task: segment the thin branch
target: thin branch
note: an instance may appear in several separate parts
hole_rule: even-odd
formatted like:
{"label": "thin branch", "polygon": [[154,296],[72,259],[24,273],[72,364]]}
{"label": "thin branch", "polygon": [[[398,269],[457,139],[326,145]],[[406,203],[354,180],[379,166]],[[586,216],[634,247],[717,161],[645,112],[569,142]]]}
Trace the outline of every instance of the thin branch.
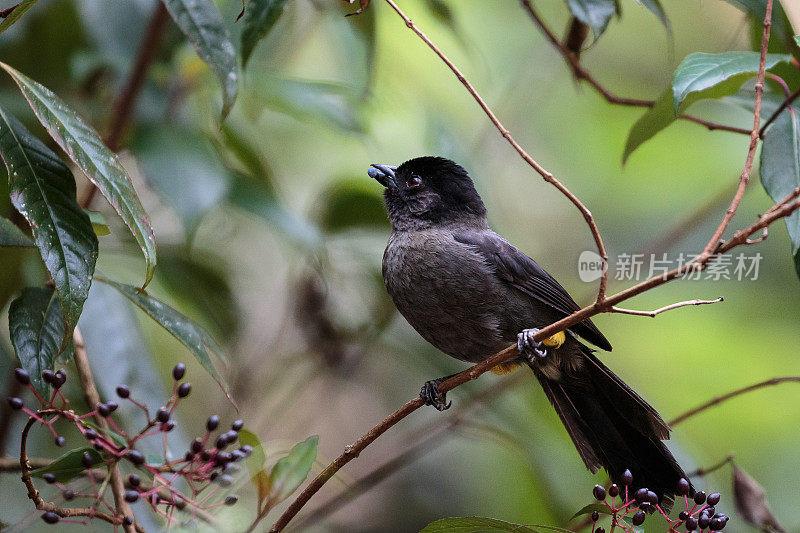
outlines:
{"label": "thin branch", "polygon": [[704,411],[738,396],[763,388],[789,382],[800,383],[800,376],[788,376],[784,377],[776,377],[745,387],[730,392],[712,399],[676,417],[669,422],[669,426],[675,426],[696,415]]}
{"label": "thin branch", "polygon": [[772,124],[780,114],[796,100],[800,95],[800,89],[799,89],[786,98],[779,108],[770,116],[761,128],[759,132],[759,137],[763,139],[766,130],[768,126]]}
{"label": "thin branch", "polygon": [[[21,471],[22,467],[18,459],[9,457],[2,457],[0,460],[0,472],[17,472]],[[53,460],[45,458],[28,458],[28,462],[31,468],[34,469],[42,468],[50,464]]]}
{"label": "thin branch", "polygon": [[[576,208],[580,211],[589,227],[596,244],[599,254],[605,263],[609,260],[598,228],[590,211],[571,191],[529,155],[511,135],[509,131],[500,121],[474,87],[454,64],[416,25],[397,5],[393,0],[385,0],[403,20],[408,28],[412,30],[448,67],[468,91],[500,133],[529,166],[533,168],[544,180],[554,186],[571,201]],[[597,302],[602,302],[605,297],[607,282],[607,268],[601,276],[597,299]]]}
{"label": "thin branch", "polygon": [[687,476],[691,478],[694,477],[703,477],[718,470],[728,464],[732,463],[735,456],[732,452],[722,460],[716,464],[710,467],[705,468],[701,467],[692,472],[688,473]]}
{"label": "thin branch", "polygon": [[750,179],[751,171],[757,146],[759,141],[759,128],[766,67],[766,57],[770,34],[773,0],[767,0],[760,51],[759,69],[755,86],[755,98],[753,118],[753,127],[750,133],[750,140],[744,168],[740,176],[738,189],[730,205],[718,227],[701,254],[701,256],[711,256],[715,251],[722,236],[732,220],[741,202]]}
{"label": "thin branch", "polygon": [[697,299],[679,302],[662,307],[652,311],[644,311],[612,307],[608,312],[640,316],[654,317],[664,312],[683,307],[690,306],[704,305],[718,303],[724,301],[724,297],[719,297],[713,300],[703,300]]}

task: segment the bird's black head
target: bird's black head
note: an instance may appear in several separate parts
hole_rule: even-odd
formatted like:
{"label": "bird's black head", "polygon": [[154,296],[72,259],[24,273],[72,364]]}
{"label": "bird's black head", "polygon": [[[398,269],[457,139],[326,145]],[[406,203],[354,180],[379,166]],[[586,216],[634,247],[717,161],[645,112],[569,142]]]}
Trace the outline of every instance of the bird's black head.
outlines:
{"label": "bird's black head", "polygon": [[416,229],[454,222],[485,224],[486,209],[468,174],[461,166],[446,158],[427,156],[409,160],[398,167],[386,165],[372,165],[368,172],[369,176],[378,181],[386,188],[384,195],[386,205],[393,228],[397,230]]}

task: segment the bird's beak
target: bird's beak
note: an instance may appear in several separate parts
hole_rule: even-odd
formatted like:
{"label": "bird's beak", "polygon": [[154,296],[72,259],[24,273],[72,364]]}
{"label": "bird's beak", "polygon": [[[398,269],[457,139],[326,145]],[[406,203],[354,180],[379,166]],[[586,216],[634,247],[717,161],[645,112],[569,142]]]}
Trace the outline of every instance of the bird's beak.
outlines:
{"label": "bird's beak", "polygon": [[372,164],[368,170],[369,177],[374,179],[387,188],[397,188],[397,185],[395,181],[395,172],[398,167],[382,164]]}

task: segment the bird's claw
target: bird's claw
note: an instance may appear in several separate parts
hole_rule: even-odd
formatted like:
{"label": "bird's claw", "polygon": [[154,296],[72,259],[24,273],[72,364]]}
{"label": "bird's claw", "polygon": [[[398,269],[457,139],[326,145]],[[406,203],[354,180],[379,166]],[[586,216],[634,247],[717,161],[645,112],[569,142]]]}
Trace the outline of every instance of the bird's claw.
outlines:
{"label": "bird's claw", "polygon": [[425,405],[429,405],[434,407],[439,411],[448,410],[453,402],[446,402],[446,393],[439,390],[439,384],[447,378],[441,378],[428,381],[422,386],[420,393],[420,397],[423,401]]}
{"label": "bird's claw", "polygon": [[547,347],[541,342],[536,341],[534,337],[540,330],[537,328],[530,328],[532,329],[527,329],[518,334],[518,350],[524,358],[531,362],[536,362],[536,358],[544,358],[548,356]]}

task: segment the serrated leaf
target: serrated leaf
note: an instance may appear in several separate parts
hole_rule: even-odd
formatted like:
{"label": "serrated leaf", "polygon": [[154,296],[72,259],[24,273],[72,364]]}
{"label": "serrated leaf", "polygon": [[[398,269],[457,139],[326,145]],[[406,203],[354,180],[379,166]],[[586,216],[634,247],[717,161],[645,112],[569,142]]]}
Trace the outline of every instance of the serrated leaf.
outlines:
{"label": "serrated leaf", "polygon": [[673,106],[673,92],[671,86],[656,100],[654,106],[648,109],[633,125],[628,135],[623,155],[623,163],[625,163],[629,157],[638,147],[675,121],[676,117]]}
{"label": "serrated leaf", "polygon": [[289,497],[306,479],[316,458],[319,437],[315,435],[294,446],[287,457],[280,459],[274,466],[269,475],[271,486],[269,500],[277,504]]}
{"label": "serrated leaf", "polygon": [[33,470],[29,473],[34,477],[41,478],[44,474],[53,473],[57,481],[63,483],[67,482],[79,475],[87,469],[82,462],[83,456],[88,453],[93,458],[93,466],[102,465],[103,461],[102,455],[98,451],[91,447],[85,447],[72,450],[59,457],[47,466]]}
{"label": "serrated leaf", "polygon": [[211,0],[162,0],[167,9],[175,22],[193,45],[198,55],[211,69],[219,80],[223,93],[223,103],[221,115],[223,120],[227,117],[236,99],[238,88],[238,75],[235,49],[231,41],[219,10]]}
{"label": "serrated leaf", "polygon": [[0,246],[9,247],[35,247],[33,241],[12,222],[8,219],[0,217]]}
{"label": "serrated leaf", "polygon": [[[474,533],[490,531],[503,531],[521,533],[538,533],[538,530],[528,526],[485,517],[453,517],[438,520],[428,525],[422,529],[420,533]],[[551,528],[555,531],[569,531],[562,528]]]}
{"label": "serrated leaf", "polygon": [[11,12],[5,18],[0,25],[0,35],[23,16],[22,15],[35,5],[38,0],[23,0],[18,4],[17,4]]}
{"label": "serrated leaf", "polygon": [[[745,81],[755,75],[759,71],[760,54],[756,52],[726,52],[719,54],[693,53],[686,57],[675,71],[672,85],[674,112],[678,114],[700,99],[719,98],[736,93]],[[782,62],[788,62],[792,57],[787,54],[767,54],[766,65],[767,70]]]}
{"label": "serrated leaf", "polygon": [[147,215],[132,184],[130,177],[121,164],[117,155],[106,147],[95,130],[83,121],[81,117],[50,90],[4,63],[0,62],[0,66],[8,72],[17,84],[39,120],[54,139],[74,162],[96,186],[123,220],[137,241],[144,255],[147,265],[144,286],[151,280],[156,262],[156,248],[154,234]]}
{"label": "serrated leaf", "polygon": [[323,191],[317,204],[321,206],[316,218],[318,226],[326,232],[338,232],[356,228],[369,229],[384,229],[388,227],[388,222],[383,201],[377,188],[369,181],[357,178],[344,178],[334,182]]}
{"label": "serrated leaf", "polygon": [[735,465],[733,465],[733,483],[734,499],[737,510],[744,520],[755,527],[767,531],[775,531],[781,533],[785,532],[771,511],[766,501],[766,493],[763,487],[753,478]]}
{"label": "serrated leaf", "polygon": [[157,323],[163,327],[190,350],[198,361],[217,382],[228,397],[232,401],[227,383],[217,371],[211,359],[210,352],[224,361],[225,357],[221,349],[206,330],[184,315],[163,302],[132,286],[116,282],[96,275],[95,279],[114,288],[140,308]]}
{"label": "serrated leaf", "polygon": [[605,514],[610,515],[611,513],[609,509],[606,505],[598,503],[593,503],[585,506],[573,515],[570,520],[574,519],[580,516],[590,514],[596,511],[601,514]]}
{"label": "serrated leaf", "polygon": [[247,0],[247,6],[244,13],[243,26],[241,37],[241,51],[243,68],[245,68],[257,43],[267,35],[283,12],[289,0]]}
{"label": "serrated leaf", "polygon": [[614,0],[567,0],[568,7],[572,14],[579,20],[591,28],[597,39],[605,30],[612,17],[619,12],[617,4]]}
{"label": "serrated leaf", "polygon": [[89,290],[98,254],[98,243],[87,215],[82,211],[77,202],[75,181],[69,169],[40,141],[31,134],[17,119],[0,107],[0,154],[8,170],[10,198],[17,211],[25,217],[32,229],[34,241],[51,276],[61,302],[64,332],[61,349],[65,348],[80,315]]}
{"label": "serrated leaf", "polygon": [[52,369],[63,342],[64,330],[60,304],[56,291],[44,288],[25,288],[19,297],[12,302],[9,308],[9,328],[11,341],[21,365],[29,374],[31,382],[38,392],[45,397],[49,397],[48,386],[41,377],[43,369]]}

